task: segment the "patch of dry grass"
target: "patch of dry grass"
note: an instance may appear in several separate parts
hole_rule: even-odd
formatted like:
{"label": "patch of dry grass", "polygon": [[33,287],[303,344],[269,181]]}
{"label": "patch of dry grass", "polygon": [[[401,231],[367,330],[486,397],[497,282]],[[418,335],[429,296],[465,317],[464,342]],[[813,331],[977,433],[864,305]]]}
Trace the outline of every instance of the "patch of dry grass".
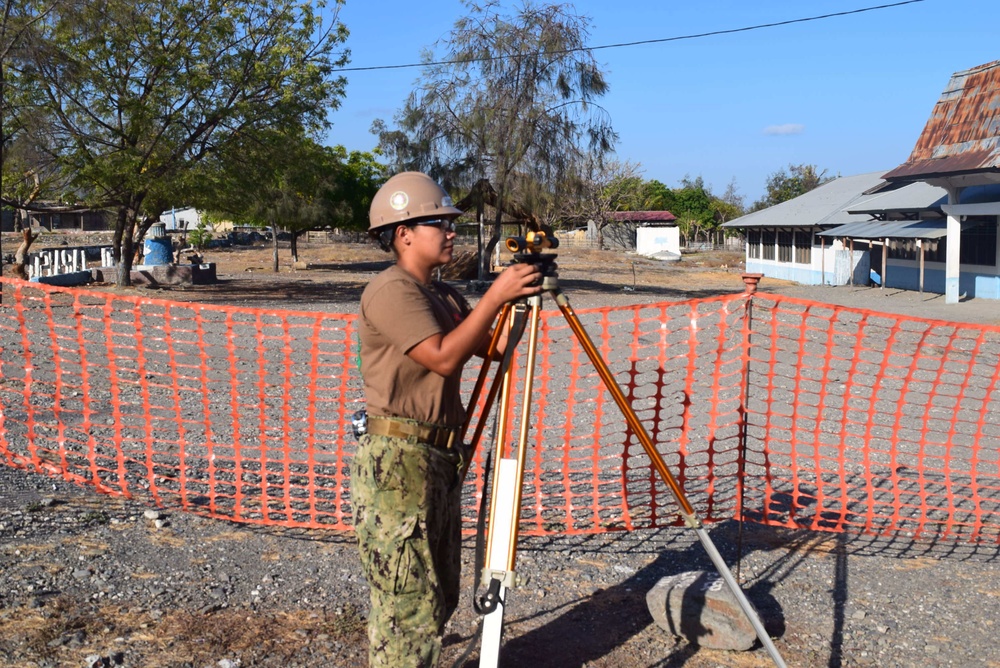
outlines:
{"label": "patch of dry grass", "polygon": [[270,612],[241,609],[226,609],[210,612],[171,611],[158,618],[145,611],[136,611],[114,606],[86,605],[65,595],[36,608],[6,609],[0,616],[0,656],[30,656],[39,661],[54,662],[58,665],[78,665],[80,656],[94,654],[111,657],[128,647],[128,665],[141,665],[147,668],[164,668],[182,665],[212,665],[222,657],[238,656],[244,665],[279,666],[296,656],[315,639],[350,646],[364,644],[365,622],[355,609],[345,609],[339,613],[305,610]]}

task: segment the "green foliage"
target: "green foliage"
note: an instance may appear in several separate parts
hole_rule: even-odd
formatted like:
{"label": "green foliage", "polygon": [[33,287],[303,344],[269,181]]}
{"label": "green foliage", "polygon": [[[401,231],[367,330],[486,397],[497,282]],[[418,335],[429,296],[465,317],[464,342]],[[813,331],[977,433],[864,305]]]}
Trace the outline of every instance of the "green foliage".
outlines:
{"label": "green foliage", "polygon": [[712,198],[705,188],[700,175],[695,181],[691,181],[686,178],[682,181],[682,187],[674,190],[674,202],[675,209],[670,210],[678,219],[691,222],[699,226],[710,225],[714,218],[714,212],[712,206]]}
{"label": "green foliage", "polygon": [[650,180],[643,184],[642,194],[643,202],[642,206],[643,210],[656,211],[672,211],[676,208],[674,195],[673,191],[660,181],[654,180]]}
{"label": "green foliage", "polygon": [[202,173],[203,180],[212,195],[216,211],[221,211],[243,224],[284,228],[294,232],[328,226],[366,230],[368,210],[371,200],[384,178],[384,170],[373,154],[355,151],[349,153],[342,146],[330,147],[322,146],[300,129],[296,131],[261,133],[251,141],[232,144],[217,160],[208,161]]}
{"label": "green foliage", "polygon": [[317,131],[326,127],[329,109],[337,107],[346,82],[332,71],[347,60],[334,51],[347,37],[347,29],[334,18],[323,25],[323,5],[284,0],[95,0],[57,3],[44,18],[33,23],[24,41],[33,47],[16,53],[10,66],[25,92],[14,114],[25,133],[71,177],[74,189],[87,195],[90,205],[119,209],[116,235],[125,269],[129,266],[136,222],[153,220],[170,202],[191,201],[190,195],[204,192],[197,166],[234,143],[248,142],[259,133],[291,127]]}
{"label": "green foliage", "polygon": [[207,226],[206,222],[202,219],[195,229],[190,231],[187,235],[188,242],[195,248],[201,250],[205,249],[211,241],[213,237]]}
{"label": "green foliage", "polygon": [[654,180],[646,181],[642,186],[642,200],[644,210],[668,210],[677,217],[679,226],[684,234],[693,237],[716,230],[721,224],[743,215],[745,211],[743,196],[739,195],[735,182],[731,182],[722,196],[717,196],[706,186],[702,177],[684,177],[678,189],[671,189],[659,181]]}
{"label": "green foliage", "polygon": [[752,205],[751,211],[757,211],[792,199],[806,193],[827,182],[831,181],[833,177],[826,177],[826,170],[818,171],[815,165],[798,164],[800,165],[789,165],[788,170],[782,169],[771,174],[767,180],[765,196]]}
{"label": "green foliage", "polygon": [[347,229],[366,230],[369,224],[368,213],[372,199],[380,186],[387,177],[385,166],[378,162],[377,155],[370,152],[351,151],[349,155],[343,145],[331,148],[331,179],[325,192],[328,208],[331,213],[329,224]]}

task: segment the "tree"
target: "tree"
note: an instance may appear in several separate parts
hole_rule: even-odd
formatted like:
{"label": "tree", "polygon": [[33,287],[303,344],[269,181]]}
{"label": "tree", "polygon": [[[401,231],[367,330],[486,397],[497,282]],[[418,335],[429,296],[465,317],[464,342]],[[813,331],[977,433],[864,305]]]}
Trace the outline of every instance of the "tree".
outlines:
{"label": "tree", "polygon": [[348,154],[344,146],[336,146],[330,149],[339,162],[339,166],[334,175],[332,188],[327,190],[325,195],[330,201],[329,210],[333,213],[329,223],[343,228],[355,230],[367,230],[369,223],[368,214],[372,199],[380,186],[386,179],[386,167],[378,161],[376,154],[370,152],[352,151]]}
{"label": "tree", "polygon": [[270,229],[273,247],[273,272],[279,272],[278,239],[281,228],[291,232],[292,261],[298,261],[297,248],[298,236],[326,221],[328,200],[323,195],[329,189],[333,173],[339,164],[328,148],[320,145],[301,128],[295,132],[262,132],[231,144],[214,160],[207,162],[203,180],[214,193],[214,216],[223,211],[240,222]]}
{"label": "tree", "polygon": [[643,200],[643,182],[639,175],[640,171],[638,164],[627,161],[611,160],[595,161],[589,160],[576,179],[577,190],[566,199],[567,203],[564,213],[565,218],[592,221],[596,227],[598,248],[605,249],[605,232],[615,221],[614,212],[639,210]]}
{"label": "tree", "polygon": [[329,147],[321,145],[302,129],[297,132],[262,133],[247,142],[234,143],[216,159],[208,161],[202,171],[203,196],[211,193],[216,217],[222,212],[243,223],[270,228],[273,245],[273,271],[279,270],[278,239],[280,229],[290,232],[292,262],[299,261],[297,240],[307,231],[329,225],[354,229],[367,229],[369,204],[383,179],[384,170],[372,154],[354,151],[349,154],[343,146]]}
{"label": "tree", "polygon": [[[28,252],[37,235],[33,233],[30,224],[26,224],[28,211],[39,208],[37,203],[46,195],[62,191],[66,184],[62,172],[55,168],[51,160],[37,151],[32,143],[24,140],[23,135],[5,146],[2,165],[3,204],[12,208],[15,231],[21,231],[22,241],[16,250],[13,271],[14,275],[24,280],[29,278],[26,266],[28,261]],[[45,209],[51,211],[51,207]]]}
{"label": "tree", "polygon": [[[23,226],[24,211],[45,191],[49,180],[56,178],[46,160],[40,160],[38,164],[30,164],[22,160],[11,160],[11,149],[13,142],[18,141],[17,157],[26,158],[33,148],[22,139],[23,134],[18,120],[13,118],[9,111],[12,107],[8,92],[9,69],[7,64],[18,48],[23,48],[22,39],[32,26],[43,19],[57,4],[58,0],[37,5],[29,0],[3,0],[0,10],[0,202],[0,212],[3,204],[11,206],[15,217],[15,230],[22,231],[23,239],[15,254],[15,274],[24,279],[29,278],[25,267],[28,251],[34,239],[30,229]],[[2,247],[0,247],[0,275],[2,275],[3,259]]]}
{"label": "tree", "polygon": [[645,181],[642,187],[643,210],[654,211],[672,211],[675,207],[675,200],[673,191],[660,181],[656,180]]}
{"label": "tree", "polygon": [[769,207],[794,198],[806,193],[827,182],[831,181],[832,177],[826,177],[826,169],[819,173],[816,166],[812,165],[798,164],[800,165],[789,165],[788,170],[781,169],[771,174],[767,180],[765,196],[752,205],[751,211],[755,211]]}
{"label": "tree", "polygon": [[699,176],[692,180],[688,175],[681,180],[681,187],[673,191],[674,205],[670,210],[677,218],[680,229],[688,241],[696,240],[715,225],[715,218],[711,195],[706,188],[703,178]]}
{"label": "tree", "polygon": [[701,176],[696,177],[684,176],[678,189],[670,189],[659,181],[653,180],[642,183],[642,208],[649,210],[666,210],[671,212],[677,217],[682,233],[691,240],[717,233],[720,226],[727,221],[744,214],[743,196],[739,194],[735,181],[731,181],[722,197],[714,195]]}
{"label": "tree", "polygon": [[393,168],[426,171],[449,188],[468,188],[486,178],[499,196],[492,234],[480,262],[484,262],[500,238],[502,212],[518,181],[553,184],[565,175],[566,171],[590,152],[597,161],[610,151],[617,139],[605,111],[594,103],[609,90],[604,75],[586,45],[590,20],[575,14],[571,5],[536,5],[528,0],[513,17],[502,14],[499,0],[462,0],[470,14],[458,20],[444,44],[446,55],[435,63],[427,52],[422,79],[396,118],[399,129],[391,130],[380,120],[372,126]]}
{"label": "tree", "polygon": [[344,79],[333,75],[333,69],[347,62],[347,53],[334,57],[333,49],[348,36],[335,11],[328,24],[321,17],[322,4],[282,0],[96,0],[63,4],[33,28],[30,43],[35,47],[17,63],[24,81],[38,91],[42,99],[38,109],[22,108],[20,114],[37,114],[52,119],[46,136],[36,136],[38,145],[51,147],[52,154],[88,196],[90,205],[117,209],[113,252],[119,267],[118,285],[127,287],[136,244],[169,203],[199,187],[191,181],[198,163],[235,141],[245,141],[256,133],[289,127],[326,128],[328,113],[343,94]]}
{"label": "tree", "polygon": [[716,218],[721,224],[738,217],[744,215],[746,209],[745,204],[745,196],[740,193],[734,178],[729,184],[721,197],[715,198]]}

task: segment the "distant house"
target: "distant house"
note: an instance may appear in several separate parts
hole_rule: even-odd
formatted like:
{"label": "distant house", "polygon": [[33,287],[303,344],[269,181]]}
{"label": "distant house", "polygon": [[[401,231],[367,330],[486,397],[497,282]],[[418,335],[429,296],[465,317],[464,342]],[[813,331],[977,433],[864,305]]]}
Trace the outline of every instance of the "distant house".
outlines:
{"label": "distant house", "polygon": [[201,216],[197,209],[190,207],[184,207],[182,208],[174,208],[162,213],[160,217],[160,222],[164,224],[167,231],[188,231],[196,229],[201,221]]}
{"label": "distant house", "polygon": [[[675,216],[670,211],[617,211],[610,214],[611,224],[604,227],[603,234],[605,245],[609,247],[635,251],[641,254],[654,256],[665,254],[672,254],[680,258],[680,238]],[[588,239],[596,240],[598,234],[596,221],[588,221]]]}
{"label": "distant house", "polygon": [[884,286],[943,293],[947,303],[957,303],[961,296],[1000,299],[1000,272],[997,229],[1000,224],[1000,60],[954,74],[934,109],[907,162],[886,173],[879,172],[837,179],[797,198],[727,223],[723,227],[744,229],[747,239],[746,270],[808,284],[876,283]]}
{"label": "distant house", "polygon": [[[26,211],[24,225],[48,231],[106,231],[114,228],[114,218],[110,212],[98,209],[91,209],[76,205],[69,205],[57,202],[37,202],[32,204],[32,211]],[[16,232],[14,210],[4,207],[0,221],[0,232]]]}

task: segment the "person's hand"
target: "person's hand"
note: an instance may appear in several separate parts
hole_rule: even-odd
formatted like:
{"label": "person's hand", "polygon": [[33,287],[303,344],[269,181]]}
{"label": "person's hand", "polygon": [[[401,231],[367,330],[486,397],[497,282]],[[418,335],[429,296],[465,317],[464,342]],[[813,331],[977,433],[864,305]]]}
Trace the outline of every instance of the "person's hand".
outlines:
{"label": "person's hand", "polygon": [[529,263],[516,263],[504,269],[494,281],[486,294],[496,300],[499,305],[510,301],[539,294],[542,292],[542,272],[537,264]]}

